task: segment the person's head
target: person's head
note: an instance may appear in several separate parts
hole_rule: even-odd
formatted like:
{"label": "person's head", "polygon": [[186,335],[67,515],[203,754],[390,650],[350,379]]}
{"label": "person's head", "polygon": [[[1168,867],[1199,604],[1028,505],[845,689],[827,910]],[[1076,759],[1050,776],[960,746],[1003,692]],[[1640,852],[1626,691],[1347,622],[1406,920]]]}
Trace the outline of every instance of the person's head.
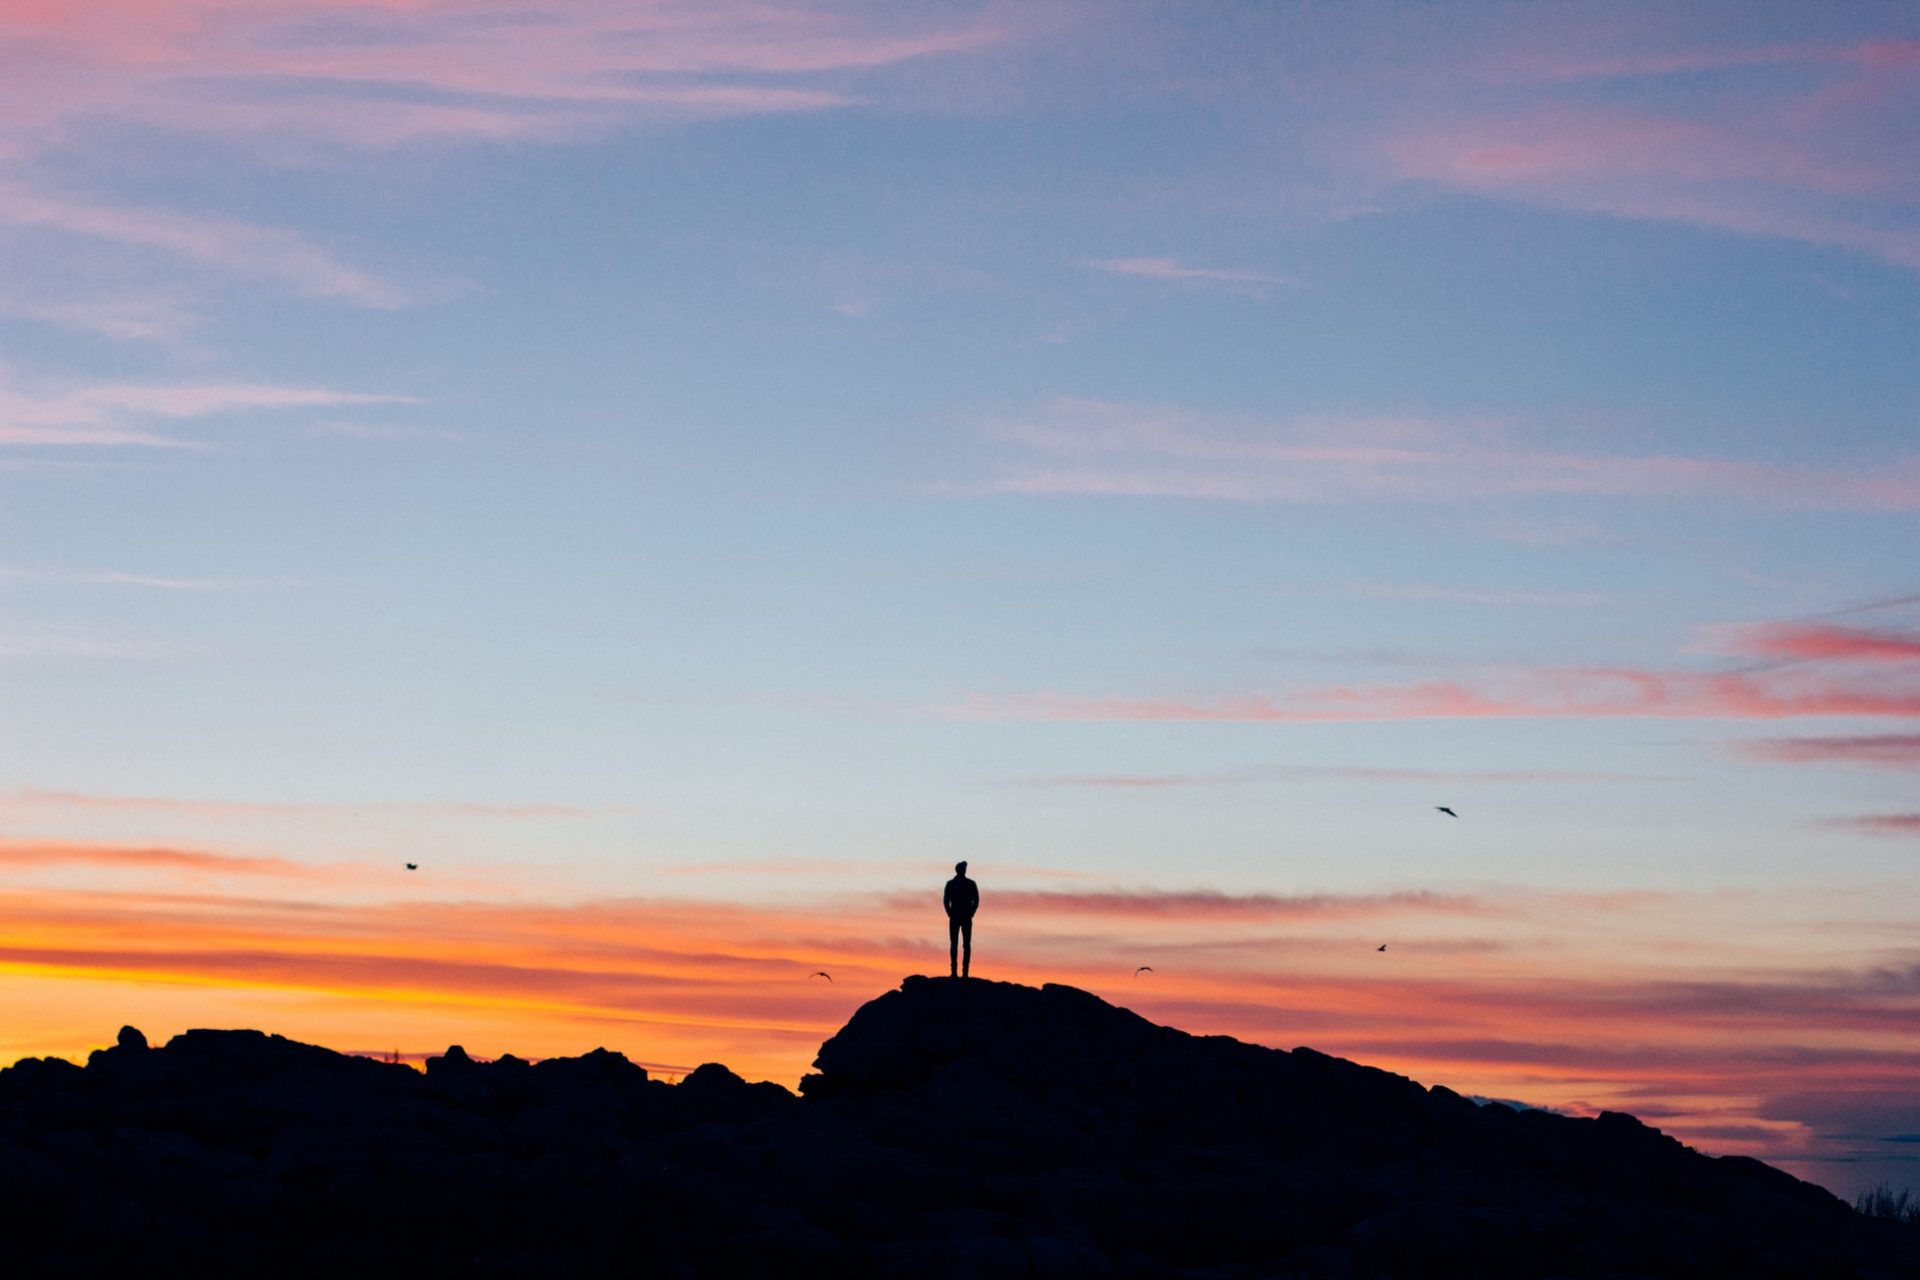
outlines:
{"label": "person's head", "polygon": [[960,875],[965,875],[968,863],[963,860],[956,863],[955,868],[956,873]]}

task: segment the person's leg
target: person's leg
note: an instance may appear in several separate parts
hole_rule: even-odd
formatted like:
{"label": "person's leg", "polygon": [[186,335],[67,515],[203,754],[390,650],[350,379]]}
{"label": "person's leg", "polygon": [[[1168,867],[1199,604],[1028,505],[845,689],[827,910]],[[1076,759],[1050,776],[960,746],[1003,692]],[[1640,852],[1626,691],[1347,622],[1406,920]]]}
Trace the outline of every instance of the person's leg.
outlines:
{"label": "person's leg", "polygon": [[950,976],[958,976],[958,959],[959,937],[961,926],[961,921],[954,917],[949,916],[950,963]]}
{"label": "person's leg", "polygon": [[961,971],[961,976],[965,977],[970,975],[971,939],[971,927],[972,921],[970,917],[960,922],[960,928],[963,944]]}

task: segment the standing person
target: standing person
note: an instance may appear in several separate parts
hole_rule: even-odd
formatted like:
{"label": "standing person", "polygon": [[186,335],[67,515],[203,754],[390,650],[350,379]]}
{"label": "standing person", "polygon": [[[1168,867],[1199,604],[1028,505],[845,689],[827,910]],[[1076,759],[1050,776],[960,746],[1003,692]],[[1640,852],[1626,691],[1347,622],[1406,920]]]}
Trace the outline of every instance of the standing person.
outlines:
{"label": "standing person", "polygon": [[966,977],[970,968],[972,919],[979,906],[978,886],[966,876],[967,862],[963,860],[955,865],[956,874],[945,886],[943,902],[949,923],[950,957],[951,976]]}

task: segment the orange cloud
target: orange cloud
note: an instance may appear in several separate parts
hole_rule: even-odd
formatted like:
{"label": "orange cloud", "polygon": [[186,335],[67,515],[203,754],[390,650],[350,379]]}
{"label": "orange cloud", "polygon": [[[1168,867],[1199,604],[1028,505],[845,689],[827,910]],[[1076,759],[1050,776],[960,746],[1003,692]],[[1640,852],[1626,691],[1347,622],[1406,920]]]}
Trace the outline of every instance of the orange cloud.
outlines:
{"label": "orange cloud", "polygon": [[[1349,918],[1429,912],[1451,915],[1482,915],[1494,910],[1485,902],[1468,896],[1416,891],[1368,895],[1316,894],[1312,895],[1236,894],[1200,890],[1180,892],[1140,891],[1081,892],[1077,891],[996,891],[991,898],[995,910],[1017,914],[1062,917],[1123,917],[1170,918],[1185,921],[1230,919],[1275,921],[1308,918]],[[924,898],[901,895],[886,900],[904,910],[920,904]]]}
{"label": "orange cloud", "polygon": [[0,840],[0,868],[85,865],[118,869],[148,869],[304,878],[314,874],[311,866],[276,857],[250,857],[211,852],[160,847],[126,846],[73,842]]}
{"label": "orange cloud", "polygon": [[[1804,890],[1774,894],[1548,893],[1493,886],[1463,894],[1416,888],[1370,894],[1232,893],[1202,889],[1007,890],[988,883],[974,953],[983,977],[1080,985],[1157,1021],[1283,1047],[1305,1044],[1474,1093],[1566,1107],[1662,1108],[1669,1130],[1763,1156],[1829,1150],[1788,1112],[1758,1110],[1783,1079],[1884,1100],[1907,1096],[1920,1051],[1920,961],[1888,893]],[[794,1083],[819,1046],[861,1004],[913,972],[944,972],[944,933],[933,894],[792,895],[777,904],[644,897],[563,903],[459,900],[330,901],[326,876],[278,894],[0,887],[0,976],[17,1008],[0,1049],[79,1054],[128,1021],[158,1036],[194,1025],[257,1025],[318,1042],[421,1054],[457,1041],[482,1052],[545,1056],[605,1044],[639,1061],[679,1066],[718,1059],[749,1076]],[[153,869],[280,874],[277,861],[155,849]],[[81,869],[139,855],[17,845],[7,850],[52,866],[77,855]],[[1732,1147],[1729,1126],[1756,1129]]]}

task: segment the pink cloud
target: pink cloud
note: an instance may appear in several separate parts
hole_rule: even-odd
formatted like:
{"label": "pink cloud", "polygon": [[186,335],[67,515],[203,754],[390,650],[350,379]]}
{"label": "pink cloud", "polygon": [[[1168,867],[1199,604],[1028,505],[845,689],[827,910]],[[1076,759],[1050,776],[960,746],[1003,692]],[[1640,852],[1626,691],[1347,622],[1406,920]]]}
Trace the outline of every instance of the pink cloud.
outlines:
{"label": "pink cloud", "polygon": [[1920,835],[1920,813],[1901,813],[1897,814],[1870,815],[1841,820],[1840,825],[1877,833],[1897,835]]}
{"label": "pink cloud", "polygon": [[[56,6],[12,4],[0,9],[0,177],[0,223],[162,253],[229,274],[276,283],[303,294],[370,308],[403,307],[414,292],[292,231],[231,219],[156,208],[119,207],[65,195],[46,185],[40,160],[72,150],[76,134],[103,120],[240,141],[279,161],[310,162],[340,149],[367,150],[450,143],[556,142],[603,134],[631,124],[831,110],[860,102],[863,75],[920,59],[971,54],[1006,40],[1019,11],[1008,6],[964,15],[894,8],[854,14],[763,0],[653,0],[641,6],[577,0],[498,4],[485,0],[376,0],[344,7],[325,0],[281,0],[258,6],[219,0],[140,1],[79,15]],[[122,336],[149,337],[153,324],[137,316],[76,316],[75,320]]]}
{"label": "pink cloud", "polygon": [[1920,41],[1894,38],[1841,44],[1775,43],[1753,46],[1699,46],[1689,49],[1630,49],[1617,52],[1564,47],[1517,56],[1509,49],[1499,61],[1482,66],[1482,73],[1491,77],[1522,80],[1631,79],[1793,64],[1819,65],[1902,66],[1920,62]]}
{"label": "pink cloud", "polygon": [[162,847],[132,846],[60,841],[0,840],[0,867],[31,868],[83,865],[121,869],[142,869],[259,876],[304,877],[312,873],[311,868],[278,857],[252,857],[213,852]]}
{"label": "pink cloud", "polygon": [[1026,415],[993,424],[991,434],[1025,454],[983,486],[987,491],[1047,496],[1088,495],[1167,497],[1245,502],[1414,501],[1456,504],[1506,496],[1711,497],[1818,507],[1920,508],[1920,455],[1894,459],[1876,468],[1847,471],[1704,457],[1587,454],[1509,444],[1514,429],[1507,423],[1383,418],[1244,421],[1159,406],[1135,406],[1083,399],[1057,399]]}
{"label": "pink cloud", "polygon": [[1920,662],[1920,633],[1836,626],[1828,624],[1783,622],[1731,629],[1726,635],[1731,652],[1786,659],[1897,662]]}
{"label": "pink cloud", "polygon": [[[1504,198],[1632,218],[1680,222],[1751,236],[1779,238],[1855,250],[1908,268],[1920,268],[1920,237],[1905,214],[1920,172],[1902,125],[1914,103],[1910,39],[1843,44],[1608,49],[1607,32],[1592,32],[1584,47],[1563,38],[1479,64],[1478,73],[1508,99],[1500,108],[1458,109],[1439,99],[1420,116],[1393,123],[1375,142],[1394,175]],[[1680,104],[1657,109],[1623,107],[1615,81],[1692,74],[1696,85]]]}
{"label": "pink cloud", "polygon": [[419,403],[410,396],[252,383],[158,385],[104,384],[47,394],[28,394],[12,390],[0,381],[0,443],[50,445],[197,447],[197,442],[152,432],[142,420],[179,420],[230,412],[340,406],[399,405]]}
{"label": "pink cloud", "polygon": [[1019,779],[1015,785],[1048,788],[1082,788],[1136,790],[1239,785],[1305,778],[1335,778],[1371,781],[1487,782],[1496,783],[1548,781],[1615,782],[1630,780],[1629,775],[1537,770],[1449,770],[1356,766],[1312,766],[1296,765],[1201,774],[1062,774]]}
{"label": "pink cloud", "polygon": [[[1025,915],[1259,921],[1368,918],[1388,915],[1428,913],[1455,916],[1479,916],[1495,912],[1488,903],[1470,896],[1418,891],[1381,894],[1315,894],[1309,895],[1235,894],[1212,891],[1095,891],[993,891],[990,904],[994,912]],[[888,902],[908,910],[923,903],[925,895],[903,895]]]}
{"label": "pink cloud", "polygon": [[[1848,1090],[1857,1104],[1911,1097],[1912,1024],[1920,973],[1909,952],[1880,950],[1908,931],[1876,894],[1794,891],[1763,899],[1717,894],[1396,891],[1321,895],[1149,889],[1030,893],[989,889],[975,954],[998,979],[1069,982],[1186,1029],[1286,1047],[1302,1043],[1471,1092],[1583,1110],[1610,1105],[1659,1115],[1671,1132],[1726,1133],[1730,1124],[1797,1134],[1793,1117],[1815,1114],[1772,1086],[1786,1076],[1821,1097]],[[467,1043],[539,1057],[603,1042],[645,1062],[725,1061],[750,1077],[794,1081],[827,1035],[904,973],[939,971],[945,959],[933,896],[794,897],[766,904],[651,898],[557,904],[489,901],[329,902],[306,887],[285,897],[0,889],[0,959],[11,988],[110,1028],[130,1020],[154,1034],[176,1025],[260,1024],[319,1043],[391,1045],[384,1028],[403,1027],[409,1043]],[[9,1025],[15,1052],[84,1052],[29,1015]],[[1863,916],[1844,933],[1858,949],[1836,954],[1833,934],[1808,924],[1809,902]],[[1645,954],[1680,938],[1692,949],[1686,978]],[[1604,931],[1585,927],[1597,910],[1618,916]],[[1473,922],[1474,936],[1448,932],[1454,915]],[[808,983],[806,974],[824,967],[837,981]],[[1757,956],[1749,941],[1763,931],[1771,949]]]}
{"label": "pink cloud", "polygon": [[1920,769],[1920,735],[1912,734],[1789,738],[1739,744],[1736,749],[1749,758],[1781,763],[1837,763],[1862,764],[1905,769]]}
{"label": "pink cloud", "polygon": [[1812,717],[1920,718],[1920,688],[1858,688],[1847,684],[1746,673],[1696,674],[1622,668],[1544,668],[1510,675],[1498,688],[1478,688],[1452,681],[1315,687],[1285,696],[1246,694],[1207,698],[1096,696],[1045,693],[1005,696],[975,695],[942,711],[953,718],[984,720],[1301,723],[1445,719],[1680,718],[1717,719],[1778,719]]}
{"label": "pink cloud", "polygon": [[0,20],[15,38],[14,93],[0,92],[0,109],[18,124],[46,129],[77,115],[123,115],[199,131],[277,134],[386,147],[431,138],[509,139],[563,135],[637,119],[821,110],[850,102],[849,83],[858,73],[930,57],[971,53],[1004,40],[1011,10],[964,16],[893,12],[844,16],[811,7],[733,0],[667,0],[642,6],[575,0],[517,6],[473,0],[379,0],[344,10],[317,0],[248,7],[213,0],[177,0],[169,4],[119,5],[113,24],[81,23],[12,6]]}

